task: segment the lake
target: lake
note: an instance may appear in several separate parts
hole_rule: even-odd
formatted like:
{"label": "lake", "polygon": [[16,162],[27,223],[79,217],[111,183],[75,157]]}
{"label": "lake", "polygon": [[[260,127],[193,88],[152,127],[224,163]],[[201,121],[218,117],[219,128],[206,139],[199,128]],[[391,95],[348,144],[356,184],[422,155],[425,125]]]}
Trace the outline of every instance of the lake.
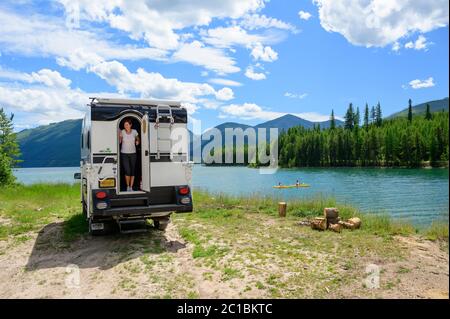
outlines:
{"label": "lake", "polygon": [[[397,219],[411,222],[419,226],[428,225],[434,220],[443,220],[448,221],[449,211],[449,169],[402,169],[380,168],[321,168],[279,169],[276,174],[268,175],[259,174],[259,170],[243,167],[209,167],[194,165],[192,183],[195,188],[199,188],[213,192],[221,192],[235,195],[250,194],[270,195],[285,200],[296,198],[300,199],[318,196],[332,196],[340,203],[353,205],[368,213],[376,212],[389,214]],[[27,184],[39,182],[63,182],[74,183],[73,173],[79,172],[79,167],[69,167],[65,168],[27,168],[15,169],[14,173],[20,182]],[[310,184],[311,188],[291,189],[275,189],[271,187],[281,182],[283,184],[295,184],[297,178],[300,182]]]}

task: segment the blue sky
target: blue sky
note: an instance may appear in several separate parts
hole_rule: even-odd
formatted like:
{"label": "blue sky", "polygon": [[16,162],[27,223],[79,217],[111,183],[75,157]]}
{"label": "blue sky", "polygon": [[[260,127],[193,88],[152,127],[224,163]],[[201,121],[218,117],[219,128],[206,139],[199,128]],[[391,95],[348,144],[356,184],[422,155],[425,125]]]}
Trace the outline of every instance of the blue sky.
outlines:
{"label": "blue sky", "polygon": [[16,130],[72,118],[80,118],[85,110],[88,96],[119,96],[181,100],[189,111],[192,122],[200,123],[203,129],[228,121],[255,124],[289,113],[314,121],[327,120],[332,108],[338,116],[342,116],[350,102],[362,109],[367,101],[370,106],[380,102],[385,116],[406,107],[409,97],[416,103],[448,97],[449,67],[449,5],[447,0],[347,0],[285,1],[241,0],[217,1],[213,0],[171,1],[144,0],[134,1],[115,0],[23,1],[3,1],[0,5],[0,19],[3,23],[0,32],[0,104],[9,112],[15,112]]}

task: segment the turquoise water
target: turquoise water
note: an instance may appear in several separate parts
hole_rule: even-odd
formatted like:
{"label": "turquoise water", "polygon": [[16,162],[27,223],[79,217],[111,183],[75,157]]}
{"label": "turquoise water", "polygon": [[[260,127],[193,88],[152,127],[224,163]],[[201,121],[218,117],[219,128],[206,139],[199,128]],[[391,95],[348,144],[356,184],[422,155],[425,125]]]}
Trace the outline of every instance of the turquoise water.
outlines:
{"label": "turquoise water", "polygon": [[[323,195],[335,197],[339,203],[345,203],[353,205],[366,212],[373,212],[390,214],[397,219],[411,222],[417,225],[429,225],[433,220],[442,219],[448,221],[449,211],[449,169],[409,169],[357,168],[281,169],[272,175],[265,175],[259,174],[259,170],[242,167],[206,167],[195,164],[193,172],[193,186],[213,192],[222,192],[235,195],[246,194],[272,195],[281,199],[305,198]],[[78,172],[79,167],[72,168],[25,168],[15,170],[15,174],[19,181],[26,184],[41,182],[66,182],[73,183],[73,173]],[[286,184],[294,184],[297,178],[302,182],[310,184],[311,188],[291,189],[274,189],[271,187],[279,182]]]}

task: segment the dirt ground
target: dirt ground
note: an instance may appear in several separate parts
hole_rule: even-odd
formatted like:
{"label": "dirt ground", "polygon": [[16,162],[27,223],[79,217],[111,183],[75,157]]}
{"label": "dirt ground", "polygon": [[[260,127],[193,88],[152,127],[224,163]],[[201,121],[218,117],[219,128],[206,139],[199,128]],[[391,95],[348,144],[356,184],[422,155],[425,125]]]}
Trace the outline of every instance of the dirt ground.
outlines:
{"label": "dirt ground", "polygon": [[[233,269],[221,269],[193,257],[194,244],[184,240],[179,231],[180,225],[172,222],[164,233],[153,229],[143,234],[96,237],[85,235],[68,245],[62,239],[62,222],[56,222],[45,226],[38,234],[28,234],[31,238],[23,242],[0,241],[0,298],[268,298],[273,297],[268,289],[262,289],[263,283],[267,286],[268,278],[275,281],[282,276],[289,278],[290,274],[274,260],[264,266],[264,271],[244,272],[240,275],[234,275]],[[439,247],[439,243],[420,239],[416,237],[395,237],[395,241],[406,253],[406,258],[390,261],[363,256],[356,267],[359,274],[364,274],[365,270],[363,266],[372,263],[376,264],[383,282],[383,288],[369,287],[359,280],[349,281],[335,290],[325,289],[324,294],[317,295],[307,291],[315,291],[316,287],[302,287],[304,294],[296,297],[319,298],[449,298],[449,267],[448,252]],[[269,227],[278,222],[268,217],[263,222]],[[310,270],[305,264],[303,275],[307,275]],[[296,289],[296,287],[287,285],[279,289]],[[204,224],[190,225],[201,230]],[[249,260],[240,260],[244,265]],[[257,283],[256,287],[249,283]]]}

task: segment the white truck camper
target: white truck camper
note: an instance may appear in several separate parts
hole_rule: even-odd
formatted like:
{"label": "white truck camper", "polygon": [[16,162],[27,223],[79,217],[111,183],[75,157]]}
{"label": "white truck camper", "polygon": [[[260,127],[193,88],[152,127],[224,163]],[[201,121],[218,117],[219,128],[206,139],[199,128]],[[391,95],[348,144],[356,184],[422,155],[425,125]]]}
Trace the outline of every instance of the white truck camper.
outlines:
{"label": "white truck camper", "polygon": [[[165,230],[170,220],[171,213],[191,212],[193,208],[191,192],[191,181],[192,163],[189,159],[189,136],[187,128],[187,112],[179,102],[169,101],[92,98],[83,121],[81,136],[81,173],[76,173],[74,177],[81,180],[81,200],[83,212],[89,223],[89,232],[94,235],[100,235],[116,231],[127,233],[148,230],[149,220],[153,220],[153,225],[160,230]],[[123,132],[125,122],[131,123],[139,138],[139,142],[136,146],[136,163],[133,186],[127,188],[123,168],[121,164],[121,153],[119,132]]]}

